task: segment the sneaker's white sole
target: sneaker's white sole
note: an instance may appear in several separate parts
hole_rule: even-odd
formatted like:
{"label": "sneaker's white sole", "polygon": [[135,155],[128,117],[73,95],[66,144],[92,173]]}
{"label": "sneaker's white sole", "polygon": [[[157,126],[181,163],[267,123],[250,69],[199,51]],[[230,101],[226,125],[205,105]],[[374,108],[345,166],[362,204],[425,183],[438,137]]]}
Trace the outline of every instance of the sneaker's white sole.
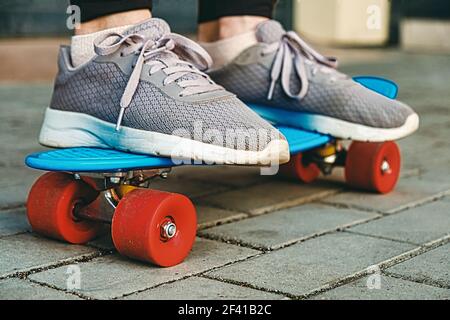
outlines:
{"label": "sneaker's white sole", "polygon": [[42,145],[59,148],[78,147],[88,147],[111,148],[129,152],[146,154],[181,159],[195,161],[202,161],[206,163],[217,164],[253,165],[268,166],[275,164],[281,164],[289,161],[289,147],[286,140],[272,140],[263,151],[253,151],[237,150],[177,136],[125,127],[121,127],[119,131],[115,130],[115,125],[86,114],[58,110],[47,108],[39,137],[39,141]]}
{"label": "sneaker's white sole", "polygon": [[317,114],[297,112],[250,104],[249,106],[257,112],[260,116],[273,123],[296,127],[311,131],[315,131],[323,134],[327,134],[336,138],[360,141],[378,142],[398,140],[411,134],[419,128],[419,117],[416,113],[410,114],[402,126],[394,128],[380,128],[372,127],[350,122],[339,119]]}
{"label": "sneaker's white sole", "polygon": [[330,135],[337,138],[353,140],[357,141],[378,142],[398,140],[411,134],[418,129],[419,123],[419,117],[416,113],[410,115],[402,126],[395,128],[377,128],[349,122],[342,120],[319,115],[310,116],[309,114],[305,116],[309,119],[305,122],[301,121],[303,129],[311,130]]}

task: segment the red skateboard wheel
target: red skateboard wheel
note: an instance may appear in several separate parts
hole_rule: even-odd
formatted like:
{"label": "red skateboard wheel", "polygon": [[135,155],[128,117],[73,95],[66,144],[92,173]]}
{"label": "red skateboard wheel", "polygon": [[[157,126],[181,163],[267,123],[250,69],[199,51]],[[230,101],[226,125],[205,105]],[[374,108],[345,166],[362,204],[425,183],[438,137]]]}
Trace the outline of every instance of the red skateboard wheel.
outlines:
{"label": "red skateboard wheel", "polygon": [[27,202],[27,215],[33,231],[46,236],[75,244],[82,244],[87,242],[94,238],[98,235],[101,225],[100,223],[89,221],[81,221],[74,216],[74,209],[79,205],[85,205],[91,202],[98,196],[98,192],[82,181],[74,179],[72,175],[59,172],[50,172],[43,175],[35,182],[30,191]]}
{"label": "red skateboard wheel", "polygon": [[347,154],[345,168],[345,179],[350,186],[357,188],[374,191],[381,193],[387,193],[393,190],[399,178],[401,163],[400,151],[396,143],[389,141],[380,143],[360,142],[355,141],[351,144]]}
{"label": "red skateboard wheel", "polygon": [[284,176],[290,178],[294,178],[306,183],[310,183],[317,179],[320,174],[320,170],[318,166],[314,163],[310,163],[307,165],[303,164],[302,154],[300,153],[291,157],[291,160],[287,163],[280,166],[280,173]]}
{"label": "red skateboard wheel", "polygon": [[123,255],[164,267],[174,266],[182,262],[188,255],[195,241],[197,221],[195,208],[190,200],[183,195],[147,189],[136,189],[124,195],[123,199],[119,202],[112,220],[112,236],[115,247]]}

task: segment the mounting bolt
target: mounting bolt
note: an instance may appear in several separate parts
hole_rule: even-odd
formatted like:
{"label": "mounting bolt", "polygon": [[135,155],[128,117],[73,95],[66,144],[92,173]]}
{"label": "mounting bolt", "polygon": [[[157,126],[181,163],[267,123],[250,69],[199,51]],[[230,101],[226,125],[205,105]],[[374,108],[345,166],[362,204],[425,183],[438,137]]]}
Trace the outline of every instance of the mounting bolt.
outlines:
{"label": "mounting bolt", "polygon": [[161,172],[160,177],[164,179],[166,179],[168,176],[168,172]]}
{"label": "mounting bolt", "polygon": [[392,172],[389,164],[386,160],[384,160],[381,165],[381,169],[382,173],[386,173],[390,174]]}
{"label": "mounting bolt", "polygon": [[110,182],[114,184],[119,184],[121,180],[120,177],[110,177]]}
{"label": "mounting bolt", "polygon": [[177,229],[175,223],[171,222],[166,222],[162,227],[161,233],[164,239],[170,239],[174,237],[176,233]]}

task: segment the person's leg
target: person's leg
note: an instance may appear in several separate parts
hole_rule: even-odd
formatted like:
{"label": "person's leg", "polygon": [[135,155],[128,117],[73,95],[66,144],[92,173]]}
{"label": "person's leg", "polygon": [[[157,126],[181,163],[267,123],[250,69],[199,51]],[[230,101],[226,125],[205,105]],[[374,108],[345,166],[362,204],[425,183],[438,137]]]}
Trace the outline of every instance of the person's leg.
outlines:
{"label": "person's leg", "polygon": [[81,24],[80,29],[75,30],[75,34],[83,34],[95,32],[110,28],[137,23],[138,22],[151,17],[152,0],[131,0],[127,1],[95,0],[71,0],[70,3],[79,7],[81,12]]}
{"label": "person's leg", "polygon": [[245,1],[237,0],[220,1],[214,0],[199,0],[198,31],[198,35],[199,41],[206,42],[211,42],[229,38],[247,32],[254,31],[257,25],[261,22],[272,18],[273,11],[276,1],[272,0],[249,0]]}
{"label": "person's leg", "polygon": [[81,22],[79,28],[75,29],[74,35],[71,40],[71,56],[73,65],[78,66],[91,59],[95,55],[93,45],[94,39],[101,35],[102,33],[119,32],[123,31],[132,25],[151,17],[152,0],[139,0],[121,1],[99,0],[71,0],[71,5],[76,5],[80,8],[81,16]]}
{"label": "person's leg", "polygon": [[148,8],[146,9],[140,9],[132,10],[124,12],[112,13],[104,16],[100,16],[91,20],[81,22],[79,28],[75,29],[75,35],[83,35],[100,31],[112,28],[121,27],[134,24],[136,23],[152,17],[151,12]]}
{"label": "person's leg", "polygon": [[230,61],[245,49],[257,43],[255,36],[255,30],[257,25],[272,18],[272,16],[276,0],[249,0],[247,1],[235,0],[222,1],[218,0],[199,0],[198,31],[198,39],[202,45],[211,55],[214,61],[214,68],[218,68]]}

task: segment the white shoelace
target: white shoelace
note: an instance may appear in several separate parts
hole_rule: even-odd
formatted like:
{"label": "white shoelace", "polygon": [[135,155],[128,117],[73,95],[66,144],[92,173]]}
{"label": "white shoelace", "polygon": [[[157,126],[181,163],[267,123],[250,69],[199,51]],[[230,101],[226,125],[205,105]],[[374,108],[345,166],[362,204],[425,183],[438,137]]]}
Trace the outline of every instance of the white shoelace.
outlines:
{"label": "white shoelace", "polygon": [[[115,130],[119,130],[122,122],[125,111],[130,104],[138,86],[140,77],[144,63],[150,66],[149,73],[151,75],[161,70],[168,76],[163,80],[163,85],[167,85],[176,81],[178,85],[184,89],[180,92],[180,96],[186,96],[214,91],[223,89],[222,87],[214,83],[203,71],[209,68],[212,64],[212,60],[208,53],[200,46],[191,40],[180,35],[171,33],[164,36],[156,41],[146,38],[139,34],[124,35],[117,33],[112,33],[97,38],[94,42],[94,47],[96,54],[102,56],[109,55],[121,49],[122,55],[139,54],[120,101],[120,110]],[[177,81],[183,77],[190,74],[199,75],[194,79],[188,79]],[[113,44],[108,44],[112,37],[114,38]]]}
{"label": "white shoelace", "polygon": [[[282,37],[280,41],[267,46],[262,54],[268,54],[277,51],[271,70],[271,82],[267,97],[268,101],[272,99],[276,81],[281,77],[281,83],[283,91],[290,97],[300,100],[307,94],[309,86],[309,82],[305,64],[310,64],[314,62],[320,64],[313,69],[313,75],[317,72],[321,64],[323,72],[329,72],[329,68],[336,69],[338,64],[336,58],[323,56],[310,46],[293,31],[287,31]],[[296,93],[290,92],[290,77],[293,63],[295,71],[300,80],[300,90]]]}

